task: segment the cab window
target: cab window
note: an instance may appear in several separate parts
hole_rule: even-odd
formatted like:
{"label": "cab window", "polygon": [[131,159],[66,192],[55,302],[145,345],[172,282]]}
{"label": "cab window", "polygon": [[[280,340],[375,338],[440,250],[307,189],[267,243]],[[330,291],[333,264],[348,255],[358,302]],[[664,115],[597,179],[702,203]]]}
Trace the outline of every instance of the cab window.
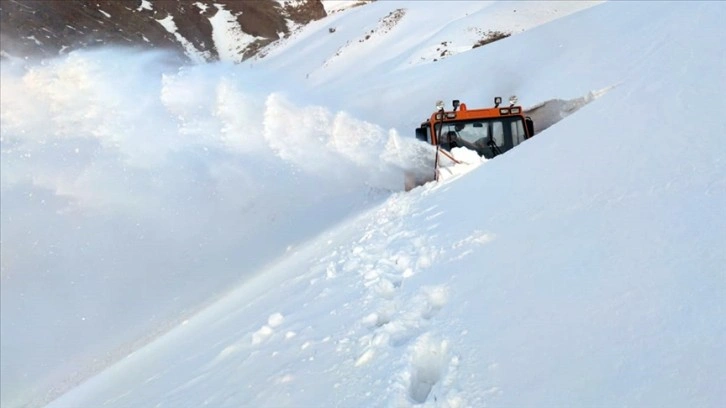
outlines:
{"label": "cab window", "polygon": [[513,139],[513,143],[515,146],[519,144],[525,140],[526,136],[523,122],[520,120],[515,120],[510,123],[512,137]]}
{"label": "cab window", "polygon": [[526,136],[522,118],[518,116],[506,117],[468,121],[444,122],[442,127],[442,123],[435,123],[436,134],[441,136],[439,142],[442,148],[449,150],[455,147],[464,147],[470,149],[487,158],[492,158],[499,154],[509,150],[524,141]]}
{"label": "cab window", "polygon": [[419,128],[416,128],[416,137],[417,139],[425,142],[432,143],[432,141],[430,133],[430,128],[427,123],[423,123]]}

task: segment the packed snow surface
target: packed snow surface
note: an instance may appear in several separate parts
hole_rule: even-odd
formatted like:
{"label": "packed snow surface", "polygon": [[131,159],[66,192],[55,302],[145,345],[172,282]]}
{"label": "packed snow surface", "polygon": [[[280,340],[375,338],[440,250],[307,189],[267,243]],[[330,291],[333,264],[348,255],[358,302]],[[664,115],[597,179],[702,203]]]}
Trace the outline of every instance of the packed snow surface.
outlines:
{"label": "packed snow surface", "polygon": [[[724,21],[726,6],[718,2],[554,2],[406,2],[380,1],[338,12],[301,30],[255,61],[181,66],[171,55],[111,49],[73,53],[53,61],[2,61],[1,115],[2,406],[97,407],[379,406],[480,407],[599,406],[721,407],[726,399],[726,154]],[[435,100],[460,99],[473,108],[516,93],[526,108],[554,100],[538,111],[541,132],[512,151],[487,162],[458,150],[466,165],[446,168],[443,180],[403,193],[403,170],[430,171],[434,150],[413,140],[413,128],[431,113]],[[434,63],[430,46],[460,39],[457,34],[499,25],[511,9],[511,37],[473,49],[456,42],[450,54]]]}

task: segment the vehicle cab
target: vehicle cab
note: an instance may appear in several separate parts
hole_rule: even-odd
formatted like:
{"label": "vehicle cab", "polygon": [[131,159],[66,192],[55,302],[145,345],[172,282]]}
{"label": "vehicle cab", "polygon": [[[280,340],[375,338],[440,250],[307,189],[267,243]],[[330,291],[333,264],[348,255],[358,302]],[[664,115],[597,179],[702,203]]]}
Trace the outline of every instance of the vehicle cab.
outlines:
{"label": "vehicle cab", "polygon": [[434,145],[439,145],[441,149],[450,150],[455,147],[463,147],[476,151],[479,155],[490,159],[511,149],[534,135],[534,126],[531,118],[524,116],[522,107],[516,105],[517,97],[511,97],[509,106],[501,107],[501,97],[497,97],[493,108],[473,109],[469,110],[466,105],[456,100],[452,101],[453,110],[445,111],[443,102],[437,102],[437,111],[416,129],[416,138]]}

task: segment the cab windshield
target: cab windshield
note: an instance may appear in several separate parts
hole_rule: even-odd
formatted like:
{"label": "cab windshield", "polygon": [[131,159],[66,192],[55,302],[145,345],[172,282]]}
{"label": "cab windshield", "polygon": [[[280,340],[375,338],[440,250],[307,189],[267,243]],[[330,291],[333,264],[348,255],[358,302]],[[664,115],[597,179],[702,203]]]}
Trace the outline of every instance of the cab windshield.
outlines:
{"label": "cab windshield", "polygon": [[488,158],[492,158],[512,148],[525,140],[524,122],[521,116],[506,117],[463,121],[444,122],[441,130],[442,123],[436,123],[435,128],[441,147],[448,150],[454,147],[465,147],[475,151],[480,155]]}

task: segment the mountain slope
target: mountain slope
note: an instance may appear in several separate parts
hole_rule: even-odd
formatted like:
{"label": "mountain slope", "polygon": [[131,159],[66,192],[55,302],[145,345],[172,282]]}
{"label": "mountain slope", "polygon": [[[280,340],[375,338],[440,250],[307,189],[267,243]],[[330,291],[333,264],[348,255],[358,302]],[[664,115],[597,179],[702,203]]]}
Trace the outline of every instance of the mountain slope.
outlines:
{"label": "mountain slope", "polygon": [[[619,79],[617,88],[511,153],[449,182],[398,195],[355,221],[317,239],[229,297],[54,404],[60,406],[109,401],[113,405],[151,403],[274,406],[401,406],[421,404],[432,406],[615,406],[639,404],[665,406],[717,406],[723,399],[725,325],[721,316],[725,292],[722,209],[726,206],[723,123],[713,117],[722,107],[717,96],[726,86],[720,74],[726,66],[720,56],[705,62],[725,9],[720,4],[609,4],[603,5],[531,31],[480,53],[482,65],[490,53],[509,59],[528,42],[529,58],[541,62],[523,72],[534,79],[549,77],[551,86],[563,92],[588,83],[571,84],[579,72],[600,72],[593,81]],[[532,45],[572,32],[581,33],[544,51]],[[711,130],[697,140],[683,137],[696,123]],[[470,61],[450,59],[449,66],[464,70]],[[628,48],[617,46],[616,35],[630,40]],[[659,119],[685,115],[689,120],[674,122]],[[615,73],[594,63],[606,60]],[[699,99],[711,102],[700,107],[689,103]],[[683,73],[691,78],[687,84],[678,81]],[[678,71],[668,68],[680,61]]]}
{"label": "mountain slope", "polygon": [[[2,104],[3,146],[3,356],[11,325],[19,315],[6,312],[24,304],[14,283],[24,259],[71,259],[88,237],[132,237],[116,252],[95,244],[86,249],[101,270],[125,257],[141,259],[125,278],[111,275],[121,301],[140,298],[142,288],[152,297],[179,296],[172,306],[194,305],[192,293],[181,290],[178,282],[234,282],[232,269],[251,261],[259,263],[229,295],[201,311],[190,306],[184,320],[167,322],[170,331],[51,403],[52,407],[101,406],[511,406],[718,406],[724,399],[726,327],[722,318],[726,288],[723,274],[726,183],[722,121],[725,59],[712,49],[719,46],[726,9],[719,3],[611,3],[599,5],[438,62],[409,63],[449,36],[402,44],[400,54],[353,48],[338,57],[339,72],[318,67],[338,49],[321,41],[290,42],[288,50],[237,66],[224,64],[170,67],[157,55],[122,54],[145,80],[98,68],[115,53],[80,53],[46,67],[4,68]],[[599,97],[502,157],[469,167],[470,171],[407,193],[366,194],[370,186],[392,190],[411,146],[408,130],[429,113],[435,99],[461,99],[472,107],[516,92],[528,106],[553,98],[574,99],[591,94]],[[333,15],[334,34],[324,22],[312,23],[300,38],[329,37],[346,30],[341,26],[372,27],[404,3],[380,2]],[[88,307],[104,303],[93,299],[74,310],[89,326],[115,334],[139,321],[145,307],[162,307],[146,299],[138,309],[94,315]],[[453,27],[461,11],[427,2],[407,2],[409,8],[396,27]],[[63,257],[34,231],[55,231],[78,226],[97,232],[71,235]],[[65,77],[84,79],[117,98],[107,99],[91,85],[74,99],[61,98]],[[303,56],[306,45],[311,66],[286,65],[282,52]],[[393,29],[376,40],[393,48],[408,36]],[[184,253],[175,277],[165,257]],[[104,285],[82,280],[80,295]],[[314,82],[302,79],[313,65],[318,70]],[[138,121],[136,132],[124,132],[129,119]],[[119,319],[118,327],[103,325],[100,318]],[[31,217],[41,215],[52,222],[45,226]],[[30,348],[11,344],[20,357]],[[144,101],[143,114],[128,108]],[[174,236],[175,247],[161,244]],[[88,164],[69,170],[67,163]]]}
{"label": "mountain slope", "polygon": [[308,22],[325,17],[326,13],[322,2],[315,0],[196,1],[141,0],[137,1],[81,0],[54,1],[20,0],[5,0],[0,6],[0,18],[3,23],[0,32],[0,56],[53,56],[79,49],[114,46],[169,49],[176,50],[180,55],[197,62],[224,60],[238,62],[255,54],[259,48],[288,34]]}

